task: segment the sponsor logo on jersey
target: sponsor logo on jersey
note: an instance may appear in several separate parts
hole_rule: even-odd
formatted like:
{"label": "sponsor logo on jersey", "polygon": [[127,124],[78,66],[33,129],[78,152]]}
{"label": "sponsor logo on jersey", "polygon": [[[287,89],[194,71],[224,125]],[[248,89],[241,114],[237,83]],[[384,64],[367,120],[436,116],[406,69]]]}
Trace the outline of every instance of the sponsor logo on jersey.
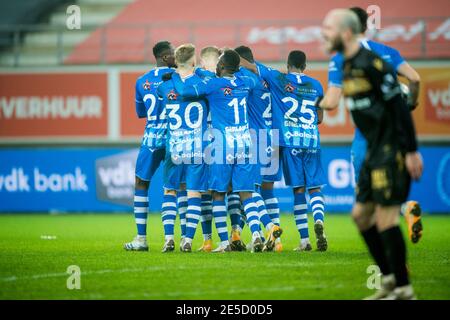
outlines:
{"label": "sponsor logo on jersey", "polygon": [[178,96],[178,94],[173,90],[171,90],[167,95],[167,99],[171,101],[176,100],[177,100]]}
{"label": "sponsor logo on jersey", "polygon": [[287,84],[286,84],[284,89],[285,89],[286,92],[292,93],[295,89],[293,85],[289,83]]}
{"label": "sponsor logo on jersey", "polygon": [[151,86],[151,84],[148,80],[148,78],[145,82],[144,84],[143,82],[143,89],[146,90],[150,90]]}
{"label": "sponsor logo on jersey", "polygon": [[222,90],[225,96],[233,95],[232,94],[232,89],[228,87],[224,88],[222,88]]}

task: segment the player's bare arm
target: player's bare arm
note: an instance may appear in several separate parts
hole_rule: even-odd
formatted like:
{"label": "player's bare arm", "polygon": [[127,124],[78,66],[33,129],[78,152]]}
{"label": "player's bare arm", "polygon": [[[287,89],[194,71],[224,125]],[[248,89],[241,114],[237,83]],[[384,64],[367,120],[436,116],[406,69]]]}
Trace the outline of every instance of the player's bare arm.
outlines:
{"label": "player's bare arm", "polygon": [[339,105],[342,93],[342,88],[333,86],[328,88],[324,97],[321,101],[319,105],[320,109],[328,110],[332,110],[337,108]]}
{"label": "player's bare arm", "polygon": [[252,63],[241,57],[240,60],[240,66],[248,69],[254,73],[257,74],[259,73],[257,67],[255,63]]}

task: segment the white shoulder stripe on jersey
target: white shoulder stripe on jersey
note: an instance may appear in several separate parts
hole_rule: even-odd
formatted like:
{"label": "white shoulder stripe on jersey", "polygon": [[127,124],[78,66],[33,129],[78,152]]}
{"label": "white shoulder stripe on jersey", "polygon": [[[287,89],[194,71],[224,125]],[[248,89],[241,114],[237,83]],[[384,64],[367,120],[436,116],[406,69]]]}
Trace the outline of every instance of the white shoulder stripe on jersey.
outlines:
{"label": "white shoulder stripe on jersey", "polygon": [[199,95],[198,88],[197,90],[197,85],[193,85],[194,88],[197,96]]}
{"label": "white shoulder stripe on jersey", "polygon": [[365,49],[370,50],[371,50],[371,49],[368,43],[367,39],[363,39],[361,40],[360,41],[360,42]]}

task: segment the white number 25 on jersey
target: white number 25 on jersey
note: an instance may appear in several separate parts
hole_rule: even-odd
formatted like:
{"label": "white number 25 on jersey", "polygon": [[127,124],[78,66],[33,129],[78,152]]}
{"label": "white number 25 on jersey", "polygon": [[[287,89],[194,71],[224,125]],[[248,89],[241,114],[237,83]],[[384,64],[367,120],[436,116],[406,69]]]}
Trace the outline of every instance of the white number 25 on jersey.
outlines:
{"label": "white number 25 on jersey", "polygon": [[[285,114],[285,119],[288,119],[294,122],[297,122],[299,118],[301,122],[310,125],[314,123],[315,119],[315,114],[312,108],[315,104],[315,101],[307,100],[302,100],[302,104],[300,110],[300,111],[303,115],[298,118],[293,117],[293,114],[297,111],[299,104],[297,100],[291,97],[286,97],[282,99],[283,104],[284,102],[286,105],[290,103],[293,104]],[[305,118],[306,117],[302,116],[307,114],[311,115],[309,119]]]}

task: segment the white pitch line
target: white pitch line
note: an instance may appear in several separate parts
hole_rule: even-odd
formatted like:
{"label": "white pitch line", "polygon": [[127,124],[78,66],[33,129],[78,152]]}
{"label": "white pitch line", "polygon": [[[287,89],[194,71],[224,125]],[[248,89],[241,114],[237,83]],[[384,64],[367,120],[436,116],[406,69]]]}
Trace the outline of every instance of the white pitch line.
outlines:
{"label": "white pitch line", "polygon": [[126,297],[130,299],[135,298],[142,296],[146,297],[146,298],[167,296],[171,297],[184,296],[206,296],[220,294],[243,294],[248,293],[267,292],[295,291],[298,288],[290,286],[291,287],[273,287],[267,288],[257,287],[251,288],[233,289],[225,290],[203,291],[188,291],[170,292],[162,294],[160,293],[154,293],[132,294],[128,294]]}
{"label": "white pitch line", "polygon": [[170,292],[162,294],[160,293],[152,293],[132,294],[127,294],[126,297],[128,299],[140,298],[142,295],[146,298],[162,297],[167,296],[174,298],[181,296],[207,296],[219,294],[247,294],[263,292],[286,292],[298,290],[311,289],[316,289],[343,288],[343,284],[339,284],[334,286],[326,285],[303,285],[300,287],[289,286],[281,287],[254,287],[234,289],[209,291],[205,290],[199,291],[188,291]]}
{"label": "white pitch line", "polygon": [[[129,273],[134,272],[157,271],[175,270],[208,269],[208,270],[215,269],[224,269],[224,266],[207,266],[200,268],[197,266],[173,266],[151,266],[143,268],[135,268],[111,269],[84,271],[81,272],[81,276],[93,275],[97,275],[109,273]],[[11,282],[23,280],[35,280],[49,278],[66,277],[70,275],[70,274],[63,272],[58,273],[54,273],[38,274],[26,276],[12,276],[4,277],[0,278],[0,282]],[[265,268],[298,268],[305,267],[313,265],[317,265],[317,263],[305,262],[300,262],[296,263],[273,263],[264,265]],[[320,263],[320,265],[331,265],[335,266],[337,263],[327,262],[325,263]],[[339,265],[350,264],[350,262],[340,262]]]}
{"label": "white pitch line", "polygon": [[[102,274],[116,272],[120,273],[129,272],[155,271],[167,269],[162,267],[149,267],[147,268],[136,268],[132,269],[132,268],[119,269],[115,270],[107,269],[91,271],[87,271],[81,272],[81,276],[87,275]],[[65,277],[70,275],[67,273],[49,273],[45,274],[39,274],[21,277],[13,276],[8,277],[0,278],[0,281],[5,282],[9,282],[21,280],[35,280],[39,279],[48,278]]]}

